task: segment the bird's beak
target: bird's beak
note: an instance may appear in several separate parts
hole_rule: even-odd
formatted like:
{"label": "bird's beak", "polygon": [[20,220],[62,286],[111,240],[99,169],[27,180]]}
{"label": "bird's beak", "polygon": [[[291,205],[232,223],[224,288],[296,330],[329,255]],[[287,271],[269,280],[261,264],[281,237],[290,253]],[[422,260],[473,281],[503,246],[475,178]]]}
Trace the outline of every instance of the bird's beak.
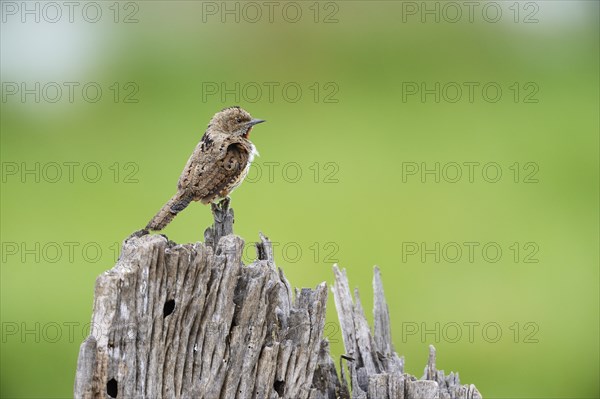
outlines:
{"label": "bird's beak", "polygon": [[253,126],[260,123],[266,122],[265,120],[257,119],[252,119],[249,123],[248,121],[248,126]]}

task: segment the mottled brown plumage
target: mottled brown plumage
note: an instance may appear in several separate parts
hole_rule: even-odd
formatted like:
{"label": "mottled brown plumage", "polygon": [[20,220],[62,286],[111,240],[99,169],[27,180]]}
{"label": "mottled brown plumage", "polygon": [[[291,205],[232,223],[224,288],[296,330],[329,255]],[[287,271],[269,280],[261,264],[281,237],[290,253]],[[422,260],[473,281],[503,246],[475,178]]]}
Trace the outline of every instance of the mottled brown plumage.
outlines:
{"label": "mottled brown plumage", "polygon": [[230,107],[219,112],[213,116],[204,135],[189,159],[179,179],[177,192],[146,226],[147,230],[162,230],[178,213],[184,209],[193,201],[197,201],[207,204],[228,196],[243,180],[246,176],[252,160],[257,153],[254,146],[249,139],[249,133],[253,126],[264,121],[252,118],[249,113],[239,107]]}

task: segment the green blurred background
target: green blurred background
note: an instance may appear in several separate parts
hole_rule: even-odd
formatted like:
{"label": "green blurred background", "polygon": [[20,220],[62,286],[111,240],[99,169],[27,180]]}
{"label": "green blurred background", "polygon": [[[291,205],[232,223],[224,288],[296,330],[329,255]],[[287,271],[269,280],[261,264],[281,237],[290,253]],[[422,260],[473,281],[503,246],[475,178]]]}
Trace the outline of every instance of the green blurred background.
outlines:
{"label": "green blurred background", "polygon": [[[213,113],[235,103],[269,122],[256,128],[251,136],[261,154],[247,181],[231,196],[236,215],[235,231],[251,244],[261,230],[277,243],[276,260],[294,286],[313,287],[322,281],[332,282],[332,263],[347,269],[351,286],[358,287],[370,321],[372,266],[381,267],[390,310],[396,351],[406,357],[406,370],[421,377],[430,342],[438,348],[438,368],[459,371],[462,383],[474,383],[486,398],[594,398],[599,396],[599,190],[599,7],[596,1],[557,1],[476,3],[473,14],[461,3],[371,1],[274,3],[272,16],[264,3],[174,1],[98,3],[102,14],[95,23],[97,6],[78,3],[70,23],[67,7],[58,2],[62,18],[43,3],[2,2],[1,205],[1,396],[8,398],[70,398],[79,346],[90,324],[95,276],[112,267],[122,240],[147,222],[174,192],[179,173]],[[170,239],[180,243],[198,241],[212,219],[208,208],[194,203],[165,230]],[[335,358],[344,352],[331,294],[327,330]],[[439,94],[409,95],[406,89],[434,89],[439,81]],[[439,163],[440,179],[420,172]],[[39,8],[39,23],[21,7]],[[465,162],[478,162],[471,182]],[[471,262],[465,242],[477,243]],[[477,84],[470,102],[466,82]],[[102,88],[102,96],[94,103],[95,87]],[[463,175],[454,183],[456,162]],[[498,169],[503,173],[498,182],[490,182]],[[439,260],[421,249],[436,249]],[[503,94],[493,103],[496,86]],[[464,89],[455,103],[457,85]],[[67,85],[74,87],[71,102]],[[254,256],[249,246],[246,261]]]}

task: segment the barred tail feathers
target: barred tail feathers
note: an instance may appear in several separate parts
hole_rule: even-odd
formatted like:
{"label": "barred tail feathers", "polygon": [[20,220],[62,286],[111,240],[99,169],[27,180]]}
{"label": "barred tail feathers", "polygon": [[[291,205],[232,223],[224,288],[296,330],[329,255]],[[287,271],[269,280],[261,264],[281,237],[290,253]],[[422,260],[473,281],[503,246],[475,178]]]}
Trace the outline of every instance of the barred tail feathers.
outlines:
{"label": "barred tail feathers", "polygon": [[181,192],[179,192],[171,198],[151,220],[146,227],[147,230],[153,230],[158,231],[163,229],[172,221],[175,216],[189,205],[192,200],[191,196]]}

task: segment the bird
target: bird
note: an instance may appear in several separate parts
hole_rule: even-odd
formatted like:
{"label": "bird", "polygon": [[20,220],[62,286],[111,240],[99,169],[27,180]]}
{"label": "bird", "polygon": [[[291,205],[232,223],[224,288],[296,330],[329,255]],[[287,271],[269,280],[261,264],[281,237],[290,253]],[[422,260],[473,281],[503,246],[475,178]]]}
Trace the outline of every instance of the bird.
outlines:
{"label": "bird", "polygon": [[239,106],[232,106],[223,109],[215,114],[210,121],[204,134],[191,155],[180,176],[177,187],[177,191],[151,220],[146,226],[146,230],[159,231],[165,228],[177,214],[184,210],[193,201],[200,202],[204,204],[214,203],[222,199],[229,199],[228,195],[241,184],[248,172],[252,162],[258,154],[256,148],[249,138],[251,131],[255,125],[265,122],[265,120],[252,118],[250,114]]}

